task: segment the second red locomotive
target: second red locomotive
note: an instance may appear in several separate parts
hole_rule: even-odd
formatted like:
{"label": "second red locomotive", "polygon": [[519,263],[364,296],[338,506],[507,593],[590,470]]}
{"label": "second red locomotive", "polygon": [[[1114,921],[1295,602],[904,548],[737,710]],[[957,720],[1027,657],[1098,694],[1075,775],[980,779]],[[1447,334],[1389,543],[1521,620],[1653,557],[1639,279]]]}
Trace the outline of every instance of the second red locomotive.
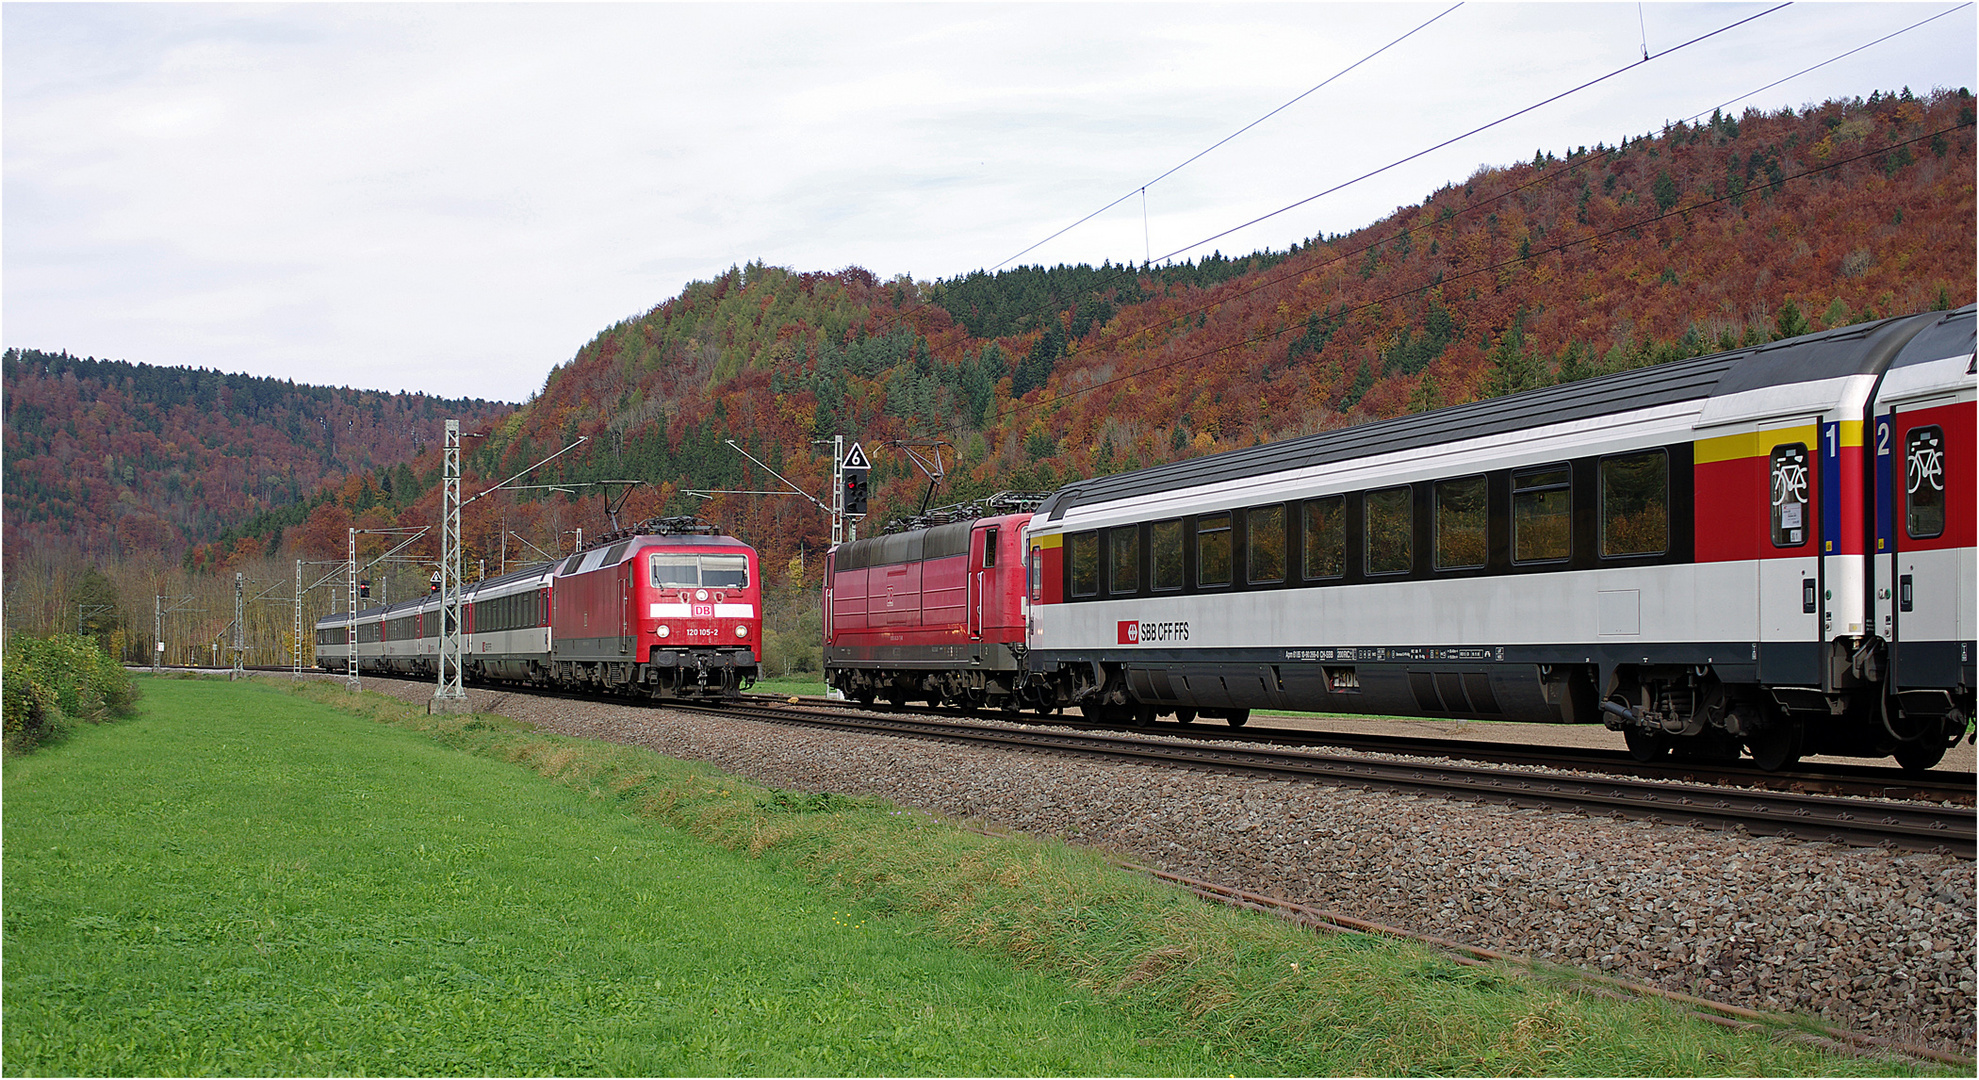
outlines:
{"label": "second red locomotive", "polygon": [[859,702],[951,701],[977,707],[1018,709],[1028,601],[1024,570],[1023,527],[1044,494],[1003,492],[976,503],[938,509],[915,518],[906,531],[841,544],[828,555],[823,598],[824,656],[831,687]]}

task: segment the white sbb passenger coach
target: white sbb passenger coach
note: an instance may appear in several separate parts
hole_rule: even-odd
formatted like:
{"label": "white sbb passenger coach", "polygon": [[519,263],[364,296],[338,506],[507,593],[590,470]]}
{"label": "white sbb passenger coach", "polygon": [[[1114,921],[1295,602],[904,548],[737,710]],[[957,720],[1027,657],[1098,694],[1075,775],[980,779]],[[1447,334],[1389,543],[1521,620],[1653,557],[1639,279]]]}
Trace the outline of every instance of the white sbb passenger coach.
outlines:
{"label": "white sbb passenger coach", "polygon": [[1029,593],[1027,675],[1037,696],[1118,721],[1206,714],[1242,723],[1252,708],[1608,724],[1645,760],[1674,749],[1715,758],[1749,752],[1764,768],[1785,768],[1804,754],[1892,755],[1909,768],[1928,768],[1963,734],[1974,707],[1975,581],[1974,308],[1863,325],[1077,483],[1045,500],[1026,526]]}

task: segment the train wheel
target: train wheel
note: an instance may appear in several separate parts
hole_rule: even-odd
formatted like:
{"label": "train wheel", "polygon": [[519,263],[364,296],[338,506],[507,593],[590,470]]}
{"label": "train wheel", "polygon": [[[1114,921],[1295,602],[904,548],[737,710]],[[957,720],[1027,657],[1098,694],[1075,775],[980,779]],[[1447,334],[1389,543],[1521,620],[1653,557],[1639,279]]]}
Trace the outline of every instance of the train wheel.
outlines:
{"label": "train wheel", "polygon": [[1175,715],[1177,722],[1184,725],[1192,724],[1198,715],[1196,709],[1176,709]]}
{"label": "train wheel", "polygon": [[1937,765],[1942,759],[1947,748],[1941,738],[1932,737],[1925,740],[1899,744],[1892,752],[1894,758],[1906,771],[1915,772],[1927,771]]}
{"label": "train wheel", "polygon": [[1132,711],[1132,722],[1139,727],[1151,727],[1156,723],[1157,713],[1154,707],[1149,705],[1135,705]]}
{"label": "train wheel", "polygon": [[1927,725],[1925,730],[1914,740],[1899,742],[1892,752],[1892,756],[1906,771],[1915,772],[1927,771],[1937,765],[1942,759],[1950,744],[1955,744],[1956,738],[1946,738],[1945,729],[1950,726],[1946,719],[1942,718]]}
{"label": "train wheel", "polygon": [[1226,714],[1226,721],[1230,728],[1241,728],[1247,723],[1250,713],[1250,709],[1233,710]]}
{"label": "train wheel", "polygon": [[1625,743],[1632,758],[1640,762],[1646,763],[1658,760],[1665,756],[1670,750],[1669,741],[1660,734],[1631,727],[1624,730]]}
{"label": "train wheel", "polygon": [[1800,723],[1775,713],[1769,722],[1747,740],[1747,748],[1751,752],[1754,763],[1763,770],[1771,772],[1786,770],[1798,763],[1802,754],[1804,729]]}

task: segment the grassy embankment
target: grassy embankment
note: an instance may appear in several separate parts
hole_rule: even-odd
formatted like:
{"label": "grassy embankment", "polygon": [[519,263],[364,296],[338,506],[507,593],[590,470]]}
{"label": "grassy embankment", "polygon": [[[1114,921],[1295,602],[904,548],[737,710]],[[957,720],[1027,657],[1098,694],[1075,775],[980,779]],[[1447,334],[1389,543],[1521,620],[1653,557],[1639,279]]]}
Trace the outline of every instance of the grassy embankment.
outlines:
{"label": "grassy embankment", "polygon": [[145,706],[136,721],[81,731],[64,745],[6,763],[6,1073],[1275,1074],[1793,1074],[1909,1071],[1903,1064],[1829,1056],[1808,1045],[1705,1025],[1661,1004],[1578,995],[1566,984],[1461,966],[1406,943],[1313,936],[1269,918],[1209,906],[1061,844],[986,837],[871,800],[770,791],[642,750],[545,735],[498,717],[433,717],[378,694],[354,697],[335,687],[145,679]]}
{"label": "grassy embankment", "polygon": [[751,689],[750,693],[756,693],[793,696],[824,696],[829,688],[822,680],[808,680],[796,678],[759,679]]}

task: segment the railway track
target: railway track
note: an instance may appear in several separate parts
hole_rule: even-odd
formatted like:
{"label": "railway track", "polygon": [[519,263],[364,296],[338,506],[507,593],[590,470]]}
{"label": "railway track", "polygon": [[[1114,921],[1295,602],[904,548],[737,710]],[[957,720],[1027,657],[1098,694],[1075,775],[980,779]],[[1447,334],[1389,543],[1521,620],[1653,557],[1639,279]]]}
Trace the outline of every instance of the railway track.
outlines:
{"label": "railway track", "polygon": [[[1170,724],[1136,734],[1060,718],[1028,718],[1053,727],[1011,727],[949,711],[881,713],[849,710],[832,701],[751,695],[736,703],[635,702],[776,723],[954,742],[1006,750],[1055,753],[1176,768],[1414,792],[1465,801],[1569,812],[1809,841],[1934,851],[1972,860],[1979,851],[1969,776],[1924,782],[1895,770],[1843,766],[1859,774],[1755,774],[1740,770],[1715,770],[1730,783],[1784,782],[1793,787],[1821,786],[1825,791],[1777,790],[1696,782],[1714,771],[1685,763],[1647,769],[1624,754],[1454,740],[1380,738],[1347,734]],[[1614,765],[1637,775],[1571,775],[1448,762],[1446,756],[1558,769],[1599,771]],[[1313,751],[1313,735],[1341,748],[1421,756],[1421,760],[1401,762]],[[1286,750],[1237,747],[1238,743],[1288,743]]]}
{"label": "railway track", "polygon": [[1623,776],[1571,776],[1436,760],[1394,761],[1305,750],[1244,748],[1212,742],[1178,742],[1113,731],[1018,728],[926,716],[895,716],[759,700],[720,705],[668,703],[668,707],[721,714],[766,722],[944,741],[1011,751],[1052,753],[1175,768],[1413,792],[1466,801],[1617,817],[1664,824],[1822,842],[1940,852],[1967,859],[1975,858],[1975,814],[1973,808],[1925,802],[1878,801],[1803,792],[1744,789]]}
{"label": "railway track", "polygon": [[[1942,802],[1971,806],[1979,802],[1979,781],[1971,774],[1944,772],[1917,774],[1894,768],[1836,763],[1775,774],[1736,764],[1677,759],[1643,763],[1623,751],[1573,747],[1548,747],[1478,740],[1446,739],[1271,727],[1254,722],[1238,730],[1213,722],[1188,724],[1164,722],[1127,733],[1219,743],[1258,743],[1296,748],[1328,747],[1415,757],[1447,758],[1634,777],[1647,780],[1740,787],[1857,798]],[[1087,731],[1120,732],[1128,730],[1064,715],[1044,717],[990,714],[987,718]],[[894,709],[895,714],[962,719],[985,716],[951,709]],[[844,703],[824,698],[806,698],[802,703],[824,708],[844,707]],[[787,698],[757,696],[754,700],[785,702]]]}
{"label": "railway track", "polygon": [[[1533,746],[1529,744],[1283,728],[1254,723],[1235,730],[1216,722],[1185,724],[1164,722],[1129,733],[1213,743],[1253,743],[1298,748],[1326,747],[1413,757],[1447,758],[1670,782],[1748,788],[1840,797],[1947,803],[1962,806],[1979,805],[1979,776],[1942,770],[1920,774],[1886,766],[1828,763],[1776,774],[1737,764],[1678,759],[1644,763],[1621,751],[1594,748]],[[954,709],[876,706],[868,715],[918,716],[961,720],[986,719],[1095,732],[1123,732],[1118,726],[1096,724],[1071,715],[997,714],[972,713]],[[846,709],[843,701],[819,697],[798,698],[801,705],[825,709]],[[743,701],[789,704],[788,696],[744,694]],[[289,673],[288,666],[249,666],[247,670],[268,673]],[[400,678],[369,672],[365,678]],[[557,693],[546,687],[525,692]]]}

